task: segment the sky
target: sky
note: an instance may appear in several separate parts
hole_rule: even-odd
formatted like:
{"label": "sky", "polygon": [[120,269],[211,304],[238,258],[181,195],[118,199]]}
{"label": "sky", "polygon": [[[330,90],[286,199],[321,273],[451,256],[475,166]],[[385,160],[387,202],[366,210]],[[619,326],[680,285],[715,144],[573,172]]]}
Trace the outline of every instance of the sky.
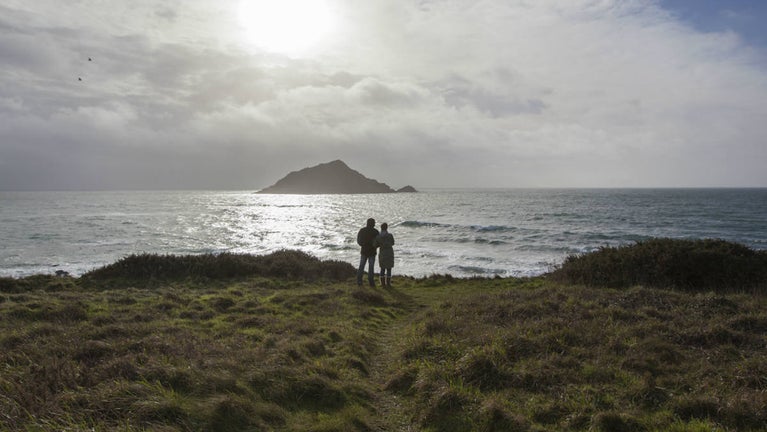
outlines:
{"label": "sky", "polygon": [[91,190],[196,189],[255,190],[269,186],[289,172],[338,159],[364,174],[397,188],[550,187],[767,187],[767,26],[767,2],[760,0],[145,0],[0,0],[0,190]]}

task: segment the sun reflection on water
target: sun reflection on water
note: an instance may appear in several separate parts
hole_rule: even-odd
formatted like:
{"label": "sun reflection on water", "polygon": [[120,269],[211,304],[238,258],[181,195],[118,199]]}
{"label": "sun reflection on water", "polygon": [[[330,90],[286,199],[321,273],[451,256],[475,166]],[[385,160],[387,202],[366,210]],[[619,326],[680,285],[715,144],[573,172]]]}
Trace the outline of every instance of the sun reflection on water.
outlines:
{"label": "sun reflection on water", "polygon": [[4,242],[0,254],[0,276],[17,276],[51,272],[60,269],[78,275],[131,254],[192,254],[228,252],[262,254],[284,249],[299,249],[323,259],[336,259],[356,265],[360,257],[355,235],[369,217],[388,223],[395,238],[395,273],[422,276],[434,273],[450,273],[457,276],[482,275],[520,276],[544,273],[569,254],[585,252],[607,245],[620,245],[650,237],[723,238],[763,249],[767,247],[766,190],[736,192],[718,191],[654,191],[650,190],[580,191],[512,190],[508,191],[445,191],[411,194],[349,195],[261,195],[248,192],[182,192],[0,193],[0,237]]}

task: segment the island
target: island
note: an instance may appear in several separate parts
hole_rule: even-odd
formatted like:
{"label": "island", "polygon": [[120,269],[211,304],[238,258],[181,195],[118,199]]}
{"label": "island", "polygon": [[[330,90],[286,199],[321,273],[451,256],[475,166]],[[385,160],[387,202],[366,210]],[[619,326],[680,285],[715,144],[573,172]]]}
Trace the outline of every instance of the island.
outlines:
{"label": "island", "polygon": [[386,184],[366,177],[357,171],[350,168],[347,164],[340,160],[330,162],[292,172],[287,175],[273,185],[256,192],[262,194],[361,194],[407,192],[418,192],[411,185],[395,190]]}

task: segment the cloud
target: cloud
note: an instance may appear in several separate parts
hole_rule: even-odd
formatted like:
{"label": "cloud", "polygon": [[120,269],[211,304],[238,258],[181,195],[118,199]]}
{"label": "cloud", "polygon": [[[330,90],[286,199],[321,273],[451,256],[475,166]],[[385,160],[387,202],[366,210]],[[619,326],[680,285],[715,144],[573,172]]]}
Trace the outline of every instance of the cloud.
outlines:
{"label": "cloud", "polygon": [[466,186],[766,186],[767,176],[759,162],[767,159],[763,121],[767,114],[767,83],[761,47],[747,46],[736,33],[702,33],[682,23],[652,0],[598,1],[402,0],[334,1],[340,24],[327,44],[306,59],[259,52],[243,42],[233,6],[207,0],[123,3],[84,1],[66,3],[43,1],[0,8],[0,55],[4,60],[0,80],[0,189],[65,188],[253,188],[265,187],[289,171],[340,157],[360,172],[397,186],[411,183],[417,187]]}

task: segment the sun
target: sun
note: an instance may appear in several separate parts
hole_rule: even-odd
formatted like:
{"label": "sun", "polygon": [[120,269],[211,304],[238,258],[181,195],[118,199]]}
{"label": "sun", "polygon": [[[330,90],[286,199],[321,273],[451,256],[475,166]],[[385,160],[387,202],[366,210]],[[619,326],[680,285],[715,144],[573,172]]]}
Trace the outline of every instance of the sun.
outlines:
{"label": "sun", "polygon": [[288,55],[301,55],[319,44],[327,35],[334,25],[333,15],[325,0],[240,0],[238,12],[238,18],[240,25],[244,31],[247,42],[263,50]]}

